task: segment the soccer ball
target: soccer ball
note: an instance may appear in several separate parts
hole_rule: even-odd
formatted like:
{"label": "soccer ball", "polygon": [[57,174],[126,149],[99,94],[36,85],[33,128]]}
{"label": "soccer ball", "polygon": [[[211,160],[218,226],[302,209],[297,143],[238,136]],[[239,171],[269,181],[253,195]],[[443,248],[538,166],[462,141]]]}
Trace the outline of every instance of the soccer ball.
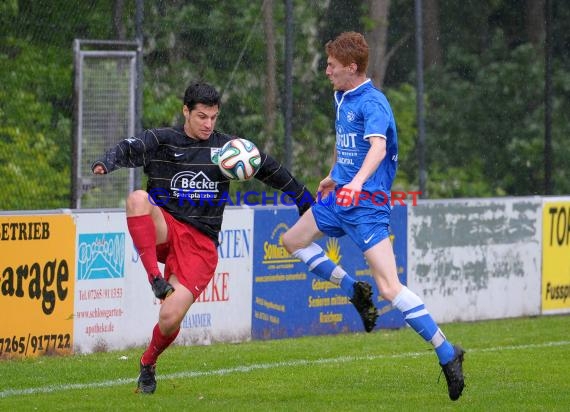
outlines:
{"label": "soccer ball", "polygon": [[235,180],[243,181],[251,179],[257,172],[261,165],[261,157],[258,149],[255,144],[248,140],[241,138],[237,138],[229,141],[223,145],[218,154],[218,165],[222,173],[229,178]]}

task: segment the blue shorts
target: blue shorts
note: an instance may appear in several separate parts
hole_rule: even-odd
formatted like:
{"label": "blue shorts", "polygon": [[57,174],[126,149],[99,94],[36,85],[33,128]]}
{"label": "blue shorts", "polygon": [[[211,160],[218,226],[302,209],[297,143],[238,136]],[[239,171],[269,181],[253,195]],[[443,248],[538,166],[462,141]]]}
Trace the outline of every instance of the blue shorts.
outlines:
{"label": "blue shorts", "polygon": [[370,201],[362,201],[356,206],[345,206],[337,204],[335,192],[331,192],[326,198],[320,199],[312,206],[312,210],[318,229],[323,233],[331,237],[341,237],[347,234],[355,243],[363,253],[389,236],[389,226],[391,210],[389,201],[384,205]]}

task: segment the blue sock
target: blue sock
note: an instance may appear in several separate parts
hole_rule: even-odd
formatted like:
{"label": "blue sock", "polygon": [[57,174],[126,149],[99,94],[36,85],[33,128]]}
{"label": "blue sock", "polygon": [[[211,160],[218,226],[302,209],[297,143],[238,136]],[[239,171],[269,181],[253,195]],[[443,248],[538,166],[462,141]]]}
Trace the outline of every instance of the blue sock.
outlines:
{"label": "blue sock", "polygon": [[451,361],[454,356],[454,348],[439,328],[434,320],[427,310],[420,298],[404,286],[402,290],[391,303],[402,312],[408,325],[422,337],[426,341],[431,343],[434,347],[439,360],[440,364],[445,364]]}
{"label": "blue sock", "polygon": [[345,276],[341,279],[340,286],[343,291],[351,298],[354,296],[354,285],[356,282],[356,280],[347,274],[345,274]]}
{"label": "blue sock", "polygon": [[449,341],[445,340],[443,344],[436,348],[435,349],[436,353],[441,364],[444,365],[452,361],[455,355],[455,351],[452,345]]}
{"label": "blue sock", "polygon": [[355,279],[351,277],[341,268],[332,262],[326,255],[322,248],[313,242],[312,244],[305,248],[295,251],[292,255],[304,261],[309,267],[309,271],[323,279],[327,280],[335,284],[339,285],[342,290],[351,298],[353,298]]}

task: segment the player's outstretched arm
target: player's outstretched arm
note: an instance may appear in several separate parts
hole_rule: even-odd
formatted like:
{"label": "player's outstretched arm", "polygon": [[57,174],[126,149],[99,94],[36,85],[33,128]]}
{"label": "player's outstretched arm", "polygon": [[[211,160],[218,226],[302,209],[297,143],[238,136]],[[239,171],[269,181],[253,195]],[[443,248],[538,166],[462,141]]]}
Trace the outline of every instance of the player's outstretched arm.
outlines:
{"label": "player's outstretched arm", "polygon": [[272,157],[260,151],[262,162],[262,166],[255,176],[259,180],[272,187],[288,194],[293,200],[297,206],[301,215],[313,205],[315,199],[309,190],[290,173],[290,171]]}
{"label": "player's outstretched arm", "polygon": [[158,136],[158,129],[146,130],[135,136],[121,140],[117,145],[106,151],[104,155],[93,162],[90,168],[94,174],[107,174],[124,167],[133,168],[145,165],[149,157],[150,153],[154,151],[159,145]]}

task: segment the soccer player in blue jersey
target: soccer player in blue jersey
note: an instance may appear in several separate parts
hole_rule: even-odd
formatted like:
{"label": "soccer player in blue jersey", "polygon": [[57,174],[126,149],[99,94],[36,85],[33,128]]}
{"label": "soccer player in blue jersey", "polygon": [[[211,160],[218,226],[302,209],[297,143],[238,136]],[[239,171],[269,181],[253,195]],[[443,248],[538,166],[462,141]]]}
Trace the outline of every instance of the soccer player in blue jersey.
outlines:
{"label": "soccer player in blue jersey", "polygon": [[361,34],[347,31],[326,44],[327,62],[326,74],[334,88],[335,125],[336,133],[335,162],[328,176],[321,181],[318,189],[319,199],[283,237],[283,244],[290,253],[309,264],[311,271],[319,276],[342,284],[347,274],[326,257],[318,245],[313,242],[324,234],[333,237],[347,235],[355,242],[364,254],[381,295],[403,313],[406,322],[426,341],[433,345],[446,379],[450,399],[457,400],[465,387],[462,367],[464,352],[460,347],[450,343],[427,310],[421,298],[401,283],[398,277],[394,254],[389,237],[390,203],[385,200],[390,197],[391,187],[396,174],[398,159],[398,148],[396,122],[389,103],[383,93],[377,89],[366,76],[369,52],[367,42]]}

